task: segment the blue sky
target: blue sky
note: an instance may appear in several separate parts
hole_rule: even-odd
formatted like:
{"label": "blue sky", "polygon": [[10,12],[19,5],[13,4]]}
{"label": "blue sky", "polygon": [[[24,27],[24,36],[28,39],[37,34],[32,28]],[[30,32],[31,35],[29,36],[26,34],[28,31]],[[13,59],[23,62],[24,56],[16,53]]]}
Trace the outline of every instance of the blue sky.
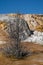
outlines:
{"label": "blue sky", "polygon": [[43,14],[43,0],[0,0],[0,14],[15,13],[19,13],[17,12],[22,13],[35,14]]}

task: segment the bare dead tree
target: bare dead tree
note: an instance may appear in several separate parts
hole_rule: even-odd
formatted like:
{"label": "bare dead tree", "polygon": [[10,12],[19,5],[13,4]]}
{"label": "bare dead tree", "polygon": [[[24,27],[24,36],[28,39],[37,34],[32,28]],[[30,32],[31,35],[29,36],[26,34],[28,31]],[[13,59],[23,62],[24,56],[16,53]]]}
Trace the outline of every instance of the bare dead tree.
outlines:
{"label": "bare dead tree", "polygon": [[[15,25],[10,22],[9,29],[10,27],[10,34],[9,32],[10,36],[10,43],[9,41],[10,45],[7,46],[7,44],[5,48],[4,46],[4,51],[5,55],[10,56],[16,56],[17,58],[21,58],[29,54],[28,53],[26,50],[24,51],[25,48],[22,48],[20,40],[21,41],[20,37],[19,39],[19,31],[20,33],[19,24],[20,20],[19,15],[19,13],[16,18],[16,22],[15,20],[16,24],[16,27],[13,26]],[[12,41],[12,39],[13,39],[13,40]]]}

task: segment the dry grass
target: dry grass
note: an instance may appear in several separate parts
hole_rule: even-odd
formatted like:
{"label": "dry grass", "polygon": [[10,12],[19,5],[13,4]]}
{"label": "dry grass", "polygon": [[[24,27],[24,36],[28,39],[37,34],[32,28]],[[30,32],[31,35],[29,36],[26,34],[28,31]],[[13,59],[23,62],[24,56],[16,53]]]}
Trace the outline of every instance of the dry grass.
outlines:
{"label": "dry grass", "polygon": [[[39,65],[43,65],[43,53],[41,53],[42,50],[43,51],[43,48],[43,46],[36,44],[25,42],[24,44],[24,42],[20,45],[22,45],[26,48],[25,49],[29,50],[29,48],[32,52],[41,52],[40,53],[36,54],[33,54],[29,56],[24,58],[25,59],[21,59],[11,58],[6,58],[1,52],[0,55],[0,65],[36,65],[34,64]],[[0,48],[4,46],[5,45],[0,45]]]}
{"label": "dry grass", "polygon": [[40,25],[36,27],[35,30],[42,32],[43,32],[43,25]]}

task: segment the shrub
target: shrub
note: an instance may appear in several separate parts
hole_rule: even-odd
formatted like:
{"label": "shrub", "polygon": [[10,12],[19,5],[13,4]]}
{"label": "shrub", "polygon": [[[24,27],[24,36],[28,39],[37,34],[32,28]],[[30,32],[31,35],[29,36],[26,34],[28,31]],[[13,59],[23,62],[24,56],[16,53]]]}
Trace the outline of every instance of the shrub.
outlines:
{"label": "shrub", "polygon": [[[21,58],[27,55],[28,53],[26,50],[24,51],[24,50],[20,44],[21,39],[19,38],[19,33],[20,31],[19,31],[19,22],[20,22],[20,19],[18,17],[16,18],[16,28],[14,28],[14,25],[13,25],[14,23],[12,24],[12,22],[11,21],[9,27],[10,30],[8,31],[10,33],[9,35],[10,35],[10,42],[8,42],[8,44],[6,44],[6,46],[3,49],[5,51],[3,52],[7,57],[11,57],[11,56],[13,57],[16,56],[17,58]],[[16,29],[16,30],[15,30]],[[10,31],[10,32],[9,31]]]}

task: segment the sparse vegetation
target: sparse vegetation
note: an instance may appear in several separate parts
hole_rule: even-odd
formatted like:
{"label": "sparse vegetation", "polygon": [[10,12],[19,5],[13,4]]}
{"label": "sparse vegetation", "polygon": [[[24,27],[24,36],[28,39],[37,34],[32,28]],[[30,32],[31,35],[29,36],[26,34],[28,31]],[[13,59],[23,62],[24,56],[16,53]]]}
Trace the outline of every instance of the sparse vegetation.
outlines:
{"label": "sparse vegetation", "polygon": [[[43,45],[39,45],[39,43],[38,42],[41,42],[38,40],[39,41],[36,43],[28,42],[21,42],[21,40],[23,40],[27,38],[32,34],[33,34],[33,31],[30,30],[32,30],[36,31],[40,33],[42,34],[42,35],[40,35],[41,36],[43,36],[43,35],[42,32],[43,34],[43,15],[38,15],[30,14],[32,15],[32,19],[30,15],[29,13],[29,16],[25,16],[23,13],[24,18],[22,19],[23,20],[19,19],[19,14],[16,18],[16,16],[11,14],[12,15],[7,15],[9,20],[8,21],[5,16],[5,20],[1,21],[0,22],[0,33],[1,37],[0,35],[0,41],[4,40],[2,41],[6,40],[5,41],[7,40],[6,44],[0,44],[0,65],[43,65]],[[27,21],[28,22],[29,22],[28,17],[30,16],[30,23],[32,20],[33,24],[35,22],[38,24],[32,25],[31,23],[27,25],[28,24],[26,24],[24,19],[26,18],[28,19],[26,19]],[[15,17],[12,21],[12,17],[15,16]],[[37,34],[34,36],[38,35],[37,36],[39,36],[37,32]],[[30,29],[27,27],[30,26]],[[4,17],[3,15],[2,19]],[[11,20],[10,18],[11,16]],[[20,22],[20,26],[19,24]],[[9,39],[8,37],[9,35]],[[21,15],[20,16],[21,18]],[[43,42],[43,39],[42,40]],[[21,59],[22,58],[24,59]]]}
{"label": "sparse vegetation", "polygon": [[[12,55],[12,57],[16,56],[16,58],[22,58],[27,55],[28,55],[28,52],[25,50],[24,52],[24,47],[23,49],[20,43],[21,39],[19,37],[19,24],[20,20],[18,16],[16,19],[17,23],[16,21],[16,28],[14,30],[14,25],[12,28],[12,23],[10,21],[10,41],[7,46],[7,43],[6,46],[4,48],[4,53],[7,57],[11,57]],[[11,41],[11,39],[12,39],[12,40]]]}

